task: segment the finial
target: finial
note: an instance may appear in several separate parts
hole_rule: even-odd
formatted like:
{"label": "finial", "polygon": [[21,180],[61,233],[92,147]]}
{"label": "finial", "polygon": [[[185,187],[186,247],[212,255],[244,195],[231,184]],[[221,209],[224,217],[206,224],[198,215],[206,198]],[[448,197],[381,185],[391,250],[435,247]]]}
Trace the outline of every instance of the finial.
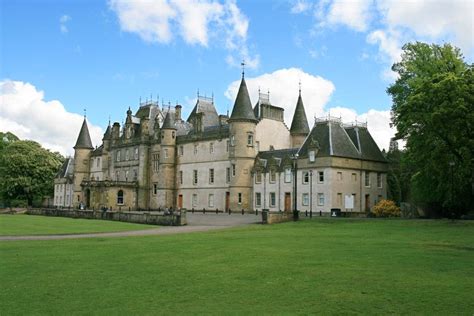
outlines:
{"label": "finial", "polygon": [[299,94],[301,97],[301,80],[299,80]]}
{"label": "finial", "polygon": [[197,98],[199,98],[199,87],[197,90]]}
{"label": "finial", "polygon": [[88,111],[84,108],[83,110],[84,114],[84,120],[86,118],[87,112],[85,111]]}
{"label": "finial", "polygon": [[242,79],[244,79],[245,71],[245,60],[242,60],[241,67],[242,65]]}
{"label": "finial", "polygon": [[109,119],[108,124],[110,127],[111,123],[111,117],[109,114]]}
{"label": "finial", "polygon": [[139,100],[139,105],[141,105],[142,104],[141,97],[140,95]]}
{"label": "finial", "polygon": [[260,85],[258,88],[259,97],[260,95],[260,91],[261,93]]}

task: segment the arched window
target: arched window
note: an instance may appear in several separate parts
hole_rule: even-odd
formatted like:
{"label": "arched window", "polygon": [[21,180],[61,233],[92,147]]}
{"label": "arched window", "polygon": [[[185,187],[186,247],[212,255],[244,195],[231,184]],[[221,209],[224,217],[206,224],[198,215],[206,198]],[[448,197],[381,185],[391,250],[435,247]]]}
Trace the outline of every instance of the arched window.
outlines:
{"label": "arched window", "polygon": [[123,190],[119,190],[117,194],[117,204],[124,204],[124,195]]}

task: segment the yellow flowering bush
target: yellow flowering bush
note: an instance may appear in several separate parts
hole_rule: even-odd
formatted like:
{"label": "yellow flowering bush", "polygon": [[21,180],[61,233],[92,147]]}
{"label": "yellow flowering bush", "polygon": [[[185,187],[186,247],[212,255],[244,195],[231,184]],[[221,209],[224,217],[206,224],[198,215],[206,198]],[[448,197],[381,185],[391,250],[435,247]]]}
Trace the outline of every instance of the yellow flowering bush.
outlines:
{"label": "yellow flowering bush", "polygon": [[394,201],[390,200],[385,200],[385,199],[380,201],[373,207],[372,211],[376,217],[400,217],[401,212],[399,207],[397,206],[396,205]]}

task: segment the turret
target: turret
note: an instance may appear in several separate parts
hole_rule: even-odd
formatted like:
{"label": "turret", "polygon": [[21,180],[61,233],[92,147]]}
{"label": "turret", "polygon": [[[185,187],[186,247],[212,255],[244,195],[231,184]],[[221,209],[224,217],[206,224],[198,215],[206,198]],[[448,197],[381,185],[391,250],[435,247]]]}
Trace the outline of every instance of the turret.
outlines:
{"label": "turret", "polygon": [[176,129],[171,113],[168,111],[164,120],[161,130],[160,162],[159,173],[159,177],[160,181],[159,186],[158,202],[161,207],[171,207],[175,208],[176,204],[175,191],[175,173],[176,167],[175,163]]}
{"label": "turret", "polygon": [[229,157],[231,162],[230,171],[231,171],[230,198],[229,205],[231,209],[236,210],[244,209],[249,211],[252,207],[252,192],[251,169],[253,165],[256,154],[254,144],[257,120],[252,107],[243,72],[242,78],[231,115],[228,121],[229,125],[230,145]]}
{"label": "turret", "polygon": [[87,207],[89,203],[89,197],[85,195],[82,189],[81,184],[83,180],[88,180],[90,171],[90,155],[93,149],[91,140],[85,116],[84,115],[84,120],[78,137],[75,146],[73,147],[75,151],[74,156],[74,206],[78,207],[81,202]]}
{"label": "turret", "polygon": [[303,144],[305,139],[310,132],[306,115],[301,95],[301,89],[300,87],[298,99],[290,129],[291,140],[291,144],[292,148],[299,148]]}
{"label": "turret", "polygon": [[112,129],[110,125],[110,120],[109,123],[107,127],[106,131],[103,136],[103,140],[102,138],[104,149],[105,151],[109,151],[110,149],[111,142],[112,138]]}

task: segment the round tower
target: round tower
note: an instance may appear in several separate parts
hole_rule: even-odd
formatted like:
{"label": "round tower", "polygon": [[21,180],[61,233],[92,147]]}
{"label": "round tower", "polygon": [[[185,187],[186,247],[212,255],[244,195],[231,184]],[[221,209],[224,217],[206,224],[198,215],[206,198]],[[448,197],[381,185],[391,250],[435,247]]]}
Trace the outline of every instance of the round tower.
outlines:
{"label": "round tower", "polygon": [[75,146],[73,147],[75,151],[74,156],[74,195],[73,206],[78,208],[81,204],[87,207],[90,205],[90,192],[86,190],[84,191],[80,184],[85,180],[89,180],[90,170],[90,155],[93,149],[91,140],[85,116],[84,115],[84,120],[78,137]]}
{"label": "round tower", "polygon": [[229,207],[233,210],[252,210],[253,200],[251,170],[253,166],[256,155],[255,144],[256,125],[258,121],[255,116],[252,107],[243,72],[241,82],[231,115],[228,121],[229,125],[230,148],[229,152],[231,179],[229,189]]}
{"label": "round tower", "polygon": [[175,190],[176,165],[175,161],[176,139],[176,128],[170,112],[168,111],[165,118],[160,132],[161,136],[160,156],[159,165],[159,179],[157,196],[158,200],[158,205],[161,207],[176,207]]}
{"label": "round tower", "polygon": [[294,114],[292,121],[290,130],[291,140],[291,148],[298,148],[302,146],[307,136],[310,132],[306,115],[301,95],[301,86],[300,86],[298,99]]}

